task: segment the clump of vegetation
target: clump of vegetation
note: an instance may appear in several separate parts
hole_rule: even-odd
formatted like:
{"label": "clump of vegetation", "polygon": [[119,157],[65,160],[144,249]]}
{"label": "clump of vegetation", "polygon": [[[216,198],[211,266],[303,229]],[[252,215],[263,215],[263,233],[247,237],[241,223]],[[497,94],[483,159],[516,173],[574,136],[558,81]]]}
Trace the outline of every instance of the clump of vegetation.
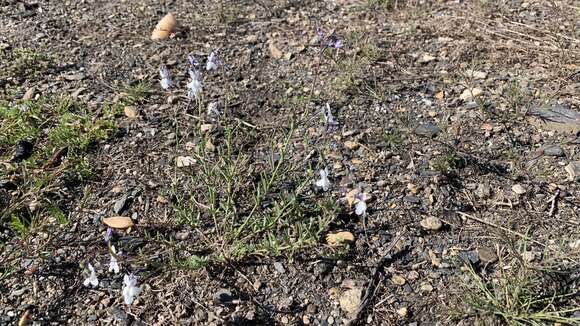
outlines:
{"label": "clump of vegetation", "polygon": [[[24,101],[13,103],[0,103],[0,153],[4,153],[2,159],[7,162],[0,176],[15,188],[2,203],[0,214],[0,223],[7,223],[14,232],[25,234],[34,229],[36,222],[50,216],[56,221],[64,223],[67,215],[60,210],[62,203],[52,195],[62,187],[74,186],[91,176],[91,169],[86,155],[95,142],[106,139],[116,127],[111,112],[105,112],[103,116],[97,117],[84,106],[67,97],[47,96],[34,101]],[[22,141],[32,144],[31,153],[22,159],[15,160],[12,154]]]}
{"label": "clump of vegetation", "polygon": [[[190,181],[185,186],[175,183],[171,191],[172,196],[176,199],[175,210],[180,221],[201,229],[204,235],[202,243],[210,256],[198,256],[188,259],[180,265],[205,267],[210,261],[238,260],[251,255],[278,255],[285,254],[290,257],[298,250],[316,244],[338,211],[334,203],[314,200],[307,195],[312,185],[312,172],[307,171],[305,178],[301,167],[290,160],[292,128],[288,130],[282,139],[274,137],[268,150],[269,154],[262,160],[245,151],[239,141],[248,137],[241,124],[231,126],[226,125],[223,143],[215,148],[207,145],[213,141],[210,135],[199,133],[200,141],[192,156],[196,173],[189,174]],[[250,165],[250,160],[256,164]]]}
{"label": "clump of vegetation", "polygon": [[476,272],[472,266],[467,267],[468,282],[465,286],[468,292],[468,305],[482,317],[494,316],[499,318],[509,325],[532,325],[559,324],[574,325],[580,323],[580,318],[573,317],[574,312],[580,311],[579,306],[574,306],[572,298],[579,294],[574,289],[556,284],[551,276],[559,274],[558,270],[537,269],[527,266],[517,259],[515,259],[508,264],[510,268],[497,268],[497,272],[492,275],[482,275]]}

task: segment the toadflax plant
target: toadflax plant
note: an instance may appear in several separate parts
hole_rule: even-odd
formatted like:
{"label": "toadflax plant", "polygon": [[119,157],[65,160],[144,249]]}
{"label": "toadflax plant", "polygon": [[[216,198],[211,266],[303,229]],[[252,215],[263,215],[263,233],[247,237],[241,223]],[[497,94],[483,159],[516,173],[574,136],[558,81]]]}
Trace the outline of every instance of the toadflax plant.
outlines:
{"label": "toadflax plant", "polygon": [[187,94],[188,98],[193,99],[198,99],[202,91],[202,85],[200,77],[200,73],[198,69],[199,64],[196,58],[189,54],[188,59],[190,64],[189,73],[190,77],[190,81],[187,85]]}
{"label": "toadflax plant", "polygon": [[134,299],[141,291],[141,290],[137,285],[137,278],[132,274],[126,274],[125,276],[124,274],[123,282],[122,295],[124,299],[124,303],[128,305],[130,305],[133,303]]}
{"label": "toadflax plant", "polygon": [[159,71],[161,78],[160,82],[163,89],[166,90],[170,88],[173,84],[172,80],[170,76],[169,70],[167,68],[164,64],[162,64],[159,69]]}
{"label": "toadflax plant", "polygon": [[88,275],[86,279],[83,281],[83,285],[86,287],[88,287],[90,285],[94,287],[97,287],[99,283],[96,272],[94,268],[91,263],[88,263],[87,266],[87,271]]}
{"label": "toadflax plant", "polygon": [[328,168],[324,168],[326,169],[322,169],[319,171],[320,177],[320,179],[316,181],[316,186],[323,189],[323,191],[327,191],[330,189],[331,185],[331,183],[328,178],[329,173]]}

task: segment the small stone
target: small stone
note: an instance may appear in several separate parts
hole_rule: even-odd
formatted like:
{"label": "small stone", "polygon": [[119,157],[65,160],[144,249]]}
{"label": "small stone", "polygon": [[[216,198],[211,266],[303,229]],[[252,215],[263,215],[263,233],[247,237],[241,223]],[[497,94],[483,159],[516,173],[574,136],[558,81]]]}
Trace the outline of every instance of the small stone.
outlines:
{"label": "small stone", "polygon": [[421,203],[421,199],[419,197],[415,196],[405,196],[403,199],[405,202],[413,204],[419,204]]}
{"label": "small stone", "polygon": [[560,157],[564,156],[564,152],[562,148],[558,145],[547,145],[542,148],[544,155],[549,156]]}
{"label": "small stone", "polygon": [[200,127],[200,131],[204,133],[212,130],[213,128],[213,124],[202,124]]}
{"label": "small stone", "polygon": [[196,308],[194,314],[197,321],[201,321],[202,322],[207,320],[208,318],[208,314],[205,309],[201,308],[198,308],[197,310]]}
{"label": "small stone", "polygon": [[309,325],[310,323],[310,318],[309,316],[305,314],[305,315],[302,316],[302,321],[304,325]]}
{"label": "small stone", "polygon": [[421,291],[427,293],[429,293],[433,291],[433,286],[431,284],[427,283],[423,283],[420,288]]}
{"label": "small stone", "polygon": [[568,164],[565,168],[565,170],[568,174],[569,175],[568,180],[571,181],[576,181],[580,179],[580,161],[573,161]]}
{"label": "small stone", "polygon": [[215,145],[212,143],[211,139],[208,138],[208,139],[205,144],[205,150],[210,152],[214,152],[216,148],[215,149]]}
{"label": "small stone", "polygon": [[314,304],[310,303],[312,304],[308,304],[307,309],[306,309],[308,313],[312,315],[316,313],[318,309],[318,307]]}
{"label": "small stone", "polygon": [[428,53],[424,53],[419,57],[418,62],[421,63],[428,63],[432,61],[436,60],[436,57],[435,57]]}
{"label": "small stone", "polygon": [[289,318],[286,316],[282,316],[281,319],[281,323],[286,324],[290,323],[289,322]]}
{"label": "small stone", "polygon": [[360,145],[359,143],[352,141],[346,141],[344,144],[347,149],[352,150],[356,150]]}
{"label": "small stone", "polygon": [[580,239],[569,243],[569,247],[573,250],[571,251],[580,251]]}
{"label": "small stone", "polygon": [[521,185],[520,184],[516,184],[512,186],[512,191],[517,194],[520,195],[522,195],[526,193],[526,192],[525,188]]}
{"label": "small stone", "polygon": [[522,259],[526,262],[531,262],[535,259],[535,255],[534,252],[531,251],[527,251],[522,253]]}
{"label": "small stone", "polygon": [[404,285],[406,283],[406,279],[403,276],[399,275],[393,275],[391,279],[392,282],[397,285]]}
{"label": "small stone", "polygon": [[127,117],[131,119],[135,119],[138,115],[138,112],[136,108],[132,106],[125,106],[124,109],[124,113]]}
{"label": "small stone", "polygon": [[217,303],[223,304],[227,304],[231,303],[234,298],[232,292],[226,289],[219,289],[213,296],[213,300]]}
{"label": "small stone", "polygon": [[158,197],[157,195],[156,201],[161,204],[165,204],[169,203],[169,200],[165,197],[161,195],[159,195]]}
{"label": "small stone", "polygon": [[119,214],[125,207],[128,196],[126,194],[116,201],[114,206],[113,209],[113,210],[115,214]]}
{"label": "small stone", "polygon": [[479,248],[477,251],[479,255],[480,260],[485,264],[491,264],[495,263],[498,259],[498,257],[494,251],[492,249],[483,247],[484,248]]}
{"label": "small stone", "polygon": [[191,232],[184,231],[182,232],[178,232],[175,234],[175,238],[178,240],[185,240],[189,237],[190,233]]}
{"label": "small stone", "polygon": [[479,184],[476,189],[475,192],[475,194],[478,198],[483,199],[489,198],[491,195],[491,189],[490,185],[486,184]]}
{"label": "small stone", "polygon": [[283,274],[286,272],[284,267],[283,266],[280,262],[275,262],[274,265],[274,267],[278,273]]}
{"label": "small stone", "polygon": [[467,76],[476,79],[484,79],[487,77],[487,73],[481,71],[467,70],[466,73]]}
{"label": "small stone", "polygon": [[420,221],[420,224],[424,229],[432,231],[436,231],[440,229],[442,227],[442,223],[440,219],[436,218],[437,217],[430,216]]}
{"label": "small stone", "polygon": [[441,131],[441,129],[436,125],[432,123],[426,123],[416,127],[414,132],[419,136],[425,137],[428,138],[433,138],[437,136]]}
{"label": "small stone", "polygon": [[329,325],[333,325],[335,321],[334,317],[333,316],[329,316],[327,319],[327,321]]}
{"label": "small stone", "polygon": [[176,159],[176,163],[177,167],[187,167],[196,163],[196,160],[189,156],[177,156]]}
{"label": "small stone", "polygon": [[349,290],[344,291],[339,299],[339,303],[342,310],[348,313],[355,313],[361,303],[362,289],[360,288],[347,289]]}
{"label": "small stone", "polygon": [[465,263],[474,265],[478,264],[480,260],[478,252],[476,250],[473,250],[469,251],[463,251],[459,253],[459,259]]}
{"label": "small stone", "polygon": [[460,96],[460,99],[464,100],[462,101],[467,101],[478,97],[482,95],[483,93],[483,91],[481,89],[477,88],[468,88],[464,90]]}
{"label": "small stone", "polygon": [[405,318],[408,316],[408,309],[407,307],[403,307],[399,309],[398,308],[397,313],[400,317]]}

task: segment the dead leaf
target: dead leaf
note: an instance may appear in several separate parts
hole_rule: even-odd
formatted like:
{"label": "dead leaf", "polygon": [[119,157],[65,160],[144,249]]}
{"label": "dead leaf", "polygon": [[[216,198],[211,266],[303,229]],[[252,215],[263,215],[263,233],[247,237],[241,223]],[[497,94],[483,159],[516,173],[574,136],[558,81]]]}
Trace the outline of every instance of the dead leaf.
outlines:
{"label": "dead leaf", "polygon": [[174,16],[170,13],[168,13],[159,21],[152,33],[151,38],[153,40],[160,40],[167,39],[174,30],[177,24]]}
{"label": "dead leaf", "polygon": [[347,193],[345,197],[349,206],[352,206],[355,202],[357,200],[356,196],[361,192],[357,189],[354,189]]}
{"label": "dead leaf", "polygon": [[131,218],[130,217],[122,216],[115,216],[107,218],[103,218],[103,223],[108,226],[114,228],[123,229],[128,228],[133,226],[134,224]]}
{"label": "dead leaf", "polygon": [[327,235],[326,238],[327,242],[331,247],[335,247],[343,245],[345,243],[349,243],[354,241],[354,235],[347,231],[343,231],[345,232],[332,233]]}
{"label": "dead leaf", "polygon": [[281,50],[276,47],[273,42],[270,42],[269,44],[269,48],[271,56],[276,59],[280,59],[283,58],[284,54]]}

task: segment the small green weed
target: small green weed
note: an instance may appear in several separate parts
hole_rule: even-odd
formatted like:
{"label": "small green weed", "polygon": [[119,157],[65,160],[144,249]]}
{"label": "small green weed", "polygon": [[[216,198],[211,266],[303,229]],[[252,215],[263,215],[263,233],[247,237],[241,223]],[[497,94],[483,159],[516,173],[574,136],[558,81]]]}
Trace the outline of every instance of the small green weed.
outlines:
{"label": "small green weed", "polygon": [[258,160],[242,148],[241,140],[247,138],[242,126],[238,124],[233,127],[225,126],[224,140],[213,153],[205,148],[209,136],[199,133],[201,139],[192,156],[196,160],[194,172],[190,176],[190,182],[184,187],[174,184],[170,192],[176,200],[174,207],[176,215],[181,221],[199,229],[204,236],[204,250],[212,252],[201,260],[196,258],[192,263],[195,267],[204,261],[238,260],[251,255],[286,255],[290,257],[299,250],[316,244],[334,217],[337,209],[335,204],[323,201],[318,202],[311,199],[306,195],[312,182],[312,172],[306,173],[289,160],[293,128],[289,129],[283,139],[272,137],[267,156]]}
{"label": "small green weed", "polygon": [[575,311],[580,311],[579,307],[573,305],[573,297],[577,295],[573,289],[568,290],[552,286],[551,282],[546,276],[545,272],[530,268],[514,259],[511,263],[509,269],[498,268],[496,276],[492,277],[479,275],[471,266],[466,267],[469,283],[465,285],[468,295],[468,304],[483,317],[492,315],[499,318],[508,325],[536,325],[557,324],[576,325],[580,322],[580,318],[572,317]]}
{"label": "small green weed", "polygon": [[116,127],[112,116],[107,110],[102,117],[96,117],[84,106],[66,97],[43,97],[38,100],[12,103],[0,103],[0,153],[5,153],[4,160],[9,161],[12,148],[21,140],[25,139],[34,144],[33,154],[23,162],[13,162],[1,173],[18,181],[17,187],[19,191],[9,198],[6,204],[0,207],[0,224],[6,223],[16,233],[20,235],[29,234],[39,223],[47,218],[60,224],[67,224],[66,214],[59,208],[59,203],[51,202],[51,194],[63,187],[74,187],[91,176],[92,172],[86,154],[95,142],[106,139]]}

